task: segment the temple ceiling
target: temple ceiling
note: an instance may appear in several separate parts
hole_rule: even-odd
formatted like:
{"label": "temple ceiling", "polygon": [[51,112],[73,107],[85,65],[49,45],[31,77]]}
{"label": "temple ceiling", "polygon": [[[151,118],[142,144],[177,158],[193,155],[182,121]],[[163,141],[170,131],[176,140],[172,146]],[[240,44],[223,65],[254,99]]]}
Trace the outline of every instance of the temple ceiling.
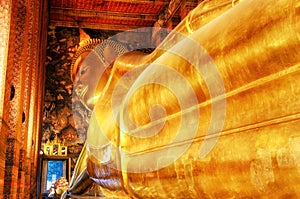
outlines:
{"label": "temple ceiling", "polygon": [[143,27],[151,27],[158,19],[162,19],[166,21],[172,18],[173,21],[180,21],[180,16],[179,9],[183,3],[197,4],[197,1],[167,0],[144,0],[140,1],[124,0],[113,0],[109,1],[103,0],[50,0],[49,25],[68,27],[75,27],[106,30],[123,31]]}

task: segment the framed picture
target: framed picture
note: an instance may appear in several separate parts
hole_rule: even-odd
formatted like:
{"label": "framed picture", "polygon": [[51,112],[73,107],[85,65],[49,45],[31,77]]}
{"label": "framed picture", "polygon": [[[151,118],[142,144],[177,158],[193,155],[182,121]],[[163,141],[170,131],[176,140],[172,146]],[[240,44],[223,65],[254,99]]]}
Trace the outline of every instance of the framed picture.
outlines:
{"label": "framed picture", "polygon": [[48,146],[46,146],[45,149],[44,153],[47,155],[51,155],[52,153],[52,147]]}
{"label": "framed picture", "polygon": [[59,155],[59,151],[60,147],[59,144],[53,144],[53,151],[52,155]]}
{"label": "framed picture", "polygon": [[60,152],[59,155],[66,156],[67,154],[67,146],[61,146]]}
{"label": "framed picture", "polygon": [[69,157],[51,156],[47,157],[43,157],[41,160],[41,180],[40,189],[41,193],[47,193],[50,189],[50,188],[54,186],[55,181],[61,177],[65,177],[69,182],[71,173],[70,169],[71,163],[71,162]]}

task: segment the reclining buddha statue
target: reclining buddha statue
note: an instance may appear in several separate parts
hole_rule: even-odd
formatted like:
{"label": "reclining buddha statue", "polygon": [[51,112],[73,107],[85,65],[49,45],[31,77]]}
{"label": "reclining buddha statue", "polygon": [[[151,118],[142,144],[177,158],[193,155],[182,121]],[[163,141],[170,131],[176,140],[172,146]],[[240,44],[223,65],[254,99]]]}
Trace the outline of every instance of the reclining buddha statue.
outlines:
{"label": "reclining buddha statue", "polygon": [[290,198],[300,198],[300,83],[300,0],[267,0],[263,1],[251,0],[236,1],[226,0],[208,0],[200,3],[157,47],[154,51],[148,54],[138,51],[130,51],[115,40],[92,40],[86,43],[78,50],[73,62],[72,73],[76,92],[88,109],[92,110],[86,142],[79,158],[70,184],[69,195],[81,195],[91,191],[91,187],[98,187],[106,198]]}

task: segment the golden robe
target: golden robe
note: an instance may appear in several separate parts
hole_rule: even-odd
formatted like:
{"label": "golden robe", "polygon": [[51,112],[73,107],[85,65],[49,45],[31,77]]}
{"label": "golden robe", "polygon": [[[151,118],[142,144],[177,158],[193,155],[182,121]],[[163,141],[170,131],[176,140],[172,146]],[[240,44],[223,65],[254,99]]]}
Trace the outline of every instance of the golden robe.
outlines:
{"label": "golden robe", "polygon": [[122,56],[114,62],[109,80],[105,86],[100,86],[101,92],[90,121],[87,140],[71,183],[70,194],[82,194],[90,185],[90,179],[99,184],[104,195],[117,198],[274,198],[300,198],[300,192],[300,59],[300,0],[243,0],[237,4],[224,0],[217,1],[205,1],[196,8],[174,29],[154,52],[148,55],[137,52],[131,52]]}

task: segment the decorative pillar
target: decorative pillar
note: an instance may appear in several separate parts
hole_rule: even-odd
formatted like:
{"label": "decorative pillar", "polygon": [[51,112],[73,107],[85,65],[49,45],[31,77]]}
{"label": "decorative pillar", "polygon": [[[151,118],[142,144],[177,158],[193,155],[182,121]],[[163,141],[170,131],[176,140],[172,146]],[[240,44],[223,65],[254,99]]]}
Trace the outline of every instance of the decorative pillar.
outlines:
{"label": "decorative pillar", "polygon": [[185,0],[182,4],[182,5],[179,10],[179,14],[181,19],[184,19],[190,11],[194,9],[197,5],[203,1],[203,0],[198,1],[196,0]]}
{"label": "decorative pillar", "polygon": [[3,120],[7,125],[7,136],[4,136],[5,141],[1,140],[6,146],[6,150],[3,162],[4,172],[4,178],[0,175],[0,180],[4,179],[2,188],[3,198],[36,198],[37,164],[38,158],[37,156],[40,143],[41,118],[41,111],[44,82],[44,64],[46,47],[47,19],[44,14],[47,14],[47,1],[31,0],[17,0],[9,2],[11,19],[9,26],[10,30],[9,34],[7,60],[6,68],[1,67],[2,70],[6,71],[5,78],[5,93],[0,90],[3,97],[3,104],[0,104],[3,108]]}
{"label": "decorative pillar", "polygon": [[[38,53],[40,39],[39,41],[39,12],[33,12],[32,15],[33,16],[32,23],[32,27],[29,38],[31,38],[31,45],[30,49],[32,49],[30,53],[31,60],[29,64],[31,68],[31,72],[30,81],[31,82],[29,91],[29,101],[27,105],[28,106],[27,113],[28,117],[27,128],[27,140],[23,143],[27,146],[22,146],[26,148],[25,161],[25,181],[24,198],[31,198],[31,191],[33,195],[36,194],[30,190],[35,188],[35,186],[31,186],[31,184],[34,184],[31,179],[33,174],[31,173],[32,166],[31,166],[34,159],[31,157],[34,152],[32,145],[33,145],[33,133],[36,129],[37,124],[36,119],[38,114],[37,109],[38,100],[37,100],[39,92],[38,89],[38,68],[39,68],[37,55]],[[31,1],[33,10],[39,10],[39,1]]]}
{"label": "decorative pillar", "polygon": [[[37,35],[37,40],[35,48],[36,50],[33,56],[34,60],[36,60],[35,65],[36,67],[35,76],[33,76],[35,84],[33,86],[36,90],[34,94],[36,102],[30,105],[34,113],[30,121],[34,123],[31,133],[29,130],[30,135],[30,139],[28,138],[28,151],[30,146],[31,152],[30,157],[31,161],[30,170],[30,185],[31,189],[30,198],[36,198],[39,191],[39,183],[38,174],[39,170],[38,165],[39,157],[39,153],[41,145],[42,129],[43,100],[44,95],[45,75],[45,70],[46,50],[47,40],[48,18],[48,0],[41,1],[37,0],[34,0],[36,9],[40,10],[34,14],[38,15],[33,19],[40,19],[35,22],[35,35]],[[38,106],[35,105],[38,104]]]}
{"label": "decorative pillar", "polygon": [[0,130],[1,134],[0,141],[0,154],[0,193],[3,193],[4,183],[4,172],[5,168],[6,152],[6,139],[7,135],[8,127],[4,119],[3,118],[4,101],[5,91],[5,86],[6,80],[5,82],[7,63],[8,45],[8,41],[10,30],[10,25],[11,5],[11,1],[9,0],[0,0],[0,19],[2,26],[0,30]]}
{"label": "decorative pillar", "polygon": [[21,141],[22,113],[23,90],[22,79],[23,75],[22,74],[23,70],[22,61],[22,53],[24,50],[24,38],[25,32],[26,8],[25,1],[12,1],[12,5],[11,20],[8,55],[8,59],[6,81],[6,89],[11,91],[10,97],[8,100],[6,95],[6,98],[4,102],[4,118],[7,123],[9,128],[8,133],[6,144],[7,144],[6,155],[5,171],[4,186],[4,198],[17,198],[18,175],[19,165],[20,145]]}
{"label": "decorative pillar", "polygon": [[165,38],[172,29],[174,29],[187,14],[198,5],[198,1],[194,0],[171,0],[168,6],[163,10],[159,16],[159,19],[155,22],[151,40],[152,40],[152,44],[156,46]]}
{"label": "decorative pillar", "polygon": [[30,188],[30,184],[25,184],[25,175],[27,166],[26,162],[27,142],[28,135],[30,132],[28,131],[29,117],[28,119],[30,100],[30,90],[35,88],[31,88],[31,83],[33,82],[31,78],[32,72],[35,68],[33,64],[32,66],[31,60],[33,60],[32,53],[34,49],[32,45],[33,25],[33,17],[34,11],[32,10],[34,5],[32,0],[28,0],[26,7],[26,15],[27,15],[25,23],[24,45],[24,49],[22,53],[22,67],[24,74],[22,83],[23,87],[23,95],[24,97],[22,103],[22,119],[21,138],[21,142],[19,156],[18,184],[17,191],[17,198],[25,198],[25,190],[29,190],[27,189]]}

